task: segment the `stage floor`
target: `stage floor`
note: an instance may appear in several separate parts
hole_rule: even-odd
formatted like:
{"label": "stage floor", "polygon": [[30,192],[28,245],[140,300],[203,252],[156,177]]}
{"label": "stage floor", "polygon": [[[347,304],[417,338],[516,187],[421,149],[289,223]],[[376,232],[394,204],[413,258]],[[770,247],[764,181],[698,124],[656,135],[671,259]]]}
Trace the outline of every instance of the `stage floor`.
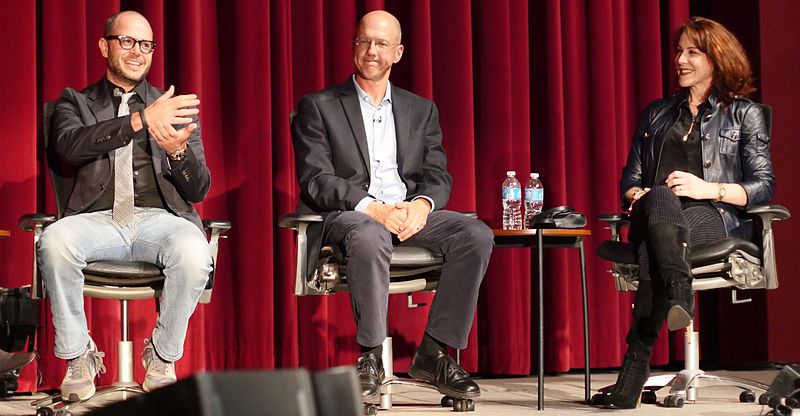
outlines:
{"label": "stage floor", "polygon": [[[465,413],[469,416],[562,415],[616,413],[608,410],[591,408],[582,402],[584,394],[583,373],[559,375],[545,378],[545,411],[537,412],[536,387],[536,377],[479,379],[483,395],[475,401],[475,412]],[[661,405],[642,405],[639,409],[621,412],[627,415],[637,414],[644,415],[762,415],[769,411],[769,407],[738,402],[739,388],[715,387],[704,390],[696,403],[687,403],[683,409],[666,408]],[[450,409],[437,406],[441,395],[430,390],[404,387],[397,387],[393,409],[386,411],[380,411],[379,415],[417,416],[437,414],[452,414]],[[35,410],[30,406],[31,396],[18,396],[0,402],[0,415],[33,415]],[[716,371],[711,374],[730,375],[755,380],[768,385],[778,373],[777,369],[761,371]],[[599,372],[592,375],[592,388],[595,393],[598,388],[614,382],[617,373],[611,372]],[[664,388],[658,396],[661,402],[668,390]],[[72,414],[79,415],[87,412],[76,409]]]}

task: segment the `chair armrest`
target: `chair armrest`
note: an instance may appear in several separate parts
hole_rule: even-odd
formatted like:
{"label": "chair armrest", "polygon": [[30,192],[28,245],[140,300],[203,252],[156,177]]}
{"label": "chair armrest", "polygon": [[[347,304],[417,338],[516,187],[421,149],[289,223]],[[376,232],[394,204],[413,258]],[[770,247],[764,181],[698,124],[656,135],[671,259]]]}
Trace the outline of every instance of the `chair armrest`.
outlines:
{"label": "chair armrest", "polygon": [[761,233],[760,240],[762,251],[763,276],[766,282],[766,289],[774,289],[778,287],[779,283],[777,273],[774,245],[774,237],[772,227],[773,221],[786,219],[790,217],[790,213],[788,209],[780,205],[765,205],[763,206],[754,206],[747,209],[746,212],[751,215],[756,216],[757,232],[759,225]]}
{"label": "chair armrest", "polygon": [[790,211],[785,207],[781,205],[764,205],[762,206],[755,206],[751,207],[746,210],[747,213],[753,215],[757,215],[765,221],[782,220],[790,218]]}
{"label": "chair armrest", "polygon": [[281,216],[278,222],[279,227],[297,230],[301,223],[318,223],[323,221],[323,217],[318,214],[307,214],[292,213]]}
{"label": "chair armrest", "polygon": [[211,249],[212,262],[214,269],[209,276],[209,280],[203,293],[198,303],[205,304],[210,303],[215,277],[215,273],[218,263],[219,238],[228,238],[223,236],[232,226],[231,221],[219,220],[203,220],[202,223],[204,228],[209,234],[209,245]]}
{"label": "chair armrest", "polygon": [[43,283],[38,272],[38,259],[36,247],[40,237],[46,226],[56,221],[58,217],[50,214],[32,213],[22,215],[19,222],[19,227],[26,231],[33,232],[33,263],[30,294],[32,299],[43,299],[46,295]]}
{"label": "chair armrest", "polygon": [[297,254],[296,259],[295,289],[294,294],[298,296],[304,296],[309,294],[309,288],[306,281],[308,274],[307,270],[308,248],[308,244],[306,230],[310,224],[323,222],[323,216],[316,214],[310,214],[290,213],[280,217],[278,221],[279,227],[294,230],[295,232]]}
{"label": "chair armrest", "polygon": [[622,213],[608,213],[604,214],[600,214],[598,217],[598,220],[610,223],[623,221],[628,222],[629,220],[629,215]]}
{"label": "chair armrest", "polygon": [[57,220],[56,216],[51,214],[32,213],[30,214],[25,214],[20,217],[19,226],[23,230],[31,232],[38,228],[41,229]]}
{"label": "chair armrest", "polygon": [[608,223],[608,227],[607,228],[611,230],[611,240],[616,241],[621,241],[621,232],[622,228],[630,225],[630,218],[628,214],[622,213],[608,213],[606,214],[602,214],[598,216],[598,220]]}
{"label": "chair armrest", "polygon": [[232,227],[231,222],[223,220],[203,220],[202,223],[205,229],[209,234],[209,241],[212,251],[212,257],[215,265],[218,251],[218,240],[221,238],[228,238],[223,235]]}
{"label": "chair armrest", "polygon": [[223,234],[232,227],[231,222],[222,220],[203,220],[202,223],[204,228],[211,231],[218,230],[220,231],[220,234]]}

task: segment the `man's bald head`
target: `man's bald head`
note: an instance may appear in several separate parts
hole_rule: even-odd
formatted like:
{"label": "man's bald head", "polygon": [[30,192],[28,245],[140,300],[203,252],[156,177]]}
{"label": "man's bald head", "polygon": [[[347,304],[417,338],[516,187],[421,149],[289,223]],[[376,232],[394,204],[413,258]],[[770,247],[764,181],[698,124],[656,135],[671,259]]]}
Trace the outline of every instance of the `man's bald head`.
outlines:
{"label": "man's bald head", "polygon": [[359,32],[366,27],[371,25],[382,26],[391,29],[396,35],[396,39],[388,39],[391,41],[397,43],[401,43],[401,39],[402,35],[400,22],[390,13],[383,10],[376,10],[365,14],[360,20],[356,32]]}
{"label": "man's bald head", "polygon": [[121,19],[132,18],[139,19],[143,20],[149,27],[149,23],[145,17],[141,14],[135,11],[123,11],[113,15],[108,18],[104,27],[104,36],[112,35],[115,34],[117,22]]}

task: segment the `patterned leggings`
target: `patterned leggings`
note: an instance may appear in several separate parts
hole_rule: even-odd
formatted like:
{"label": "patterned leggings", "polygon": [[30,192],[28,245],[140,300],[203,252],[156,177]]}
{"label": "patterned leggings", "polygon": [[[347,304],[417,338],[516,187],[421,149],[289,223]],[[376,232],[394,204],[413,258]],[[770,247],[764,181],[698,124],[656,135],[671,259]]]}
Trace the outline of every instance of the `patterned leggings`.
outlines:
{"label": "patterned leggings", "polygon": [[651,262],[647,252],[648,228],[658,223],[670,223],[689,231],[690,241],[690,249],[696,245],[718,240],[726,236],[725,228],[720,215],[711,204],[692,205],[684,209],[679,198],[667,186],[655,186],[645,196],[636,203],[632,217],[630,238],[637,250],[640,269],[639,285],[635,298],[633,323],[627,338],[629,344],[638,340],[648,347],[655,343],[669,307],[665,284],[656,271],[658,269]]}

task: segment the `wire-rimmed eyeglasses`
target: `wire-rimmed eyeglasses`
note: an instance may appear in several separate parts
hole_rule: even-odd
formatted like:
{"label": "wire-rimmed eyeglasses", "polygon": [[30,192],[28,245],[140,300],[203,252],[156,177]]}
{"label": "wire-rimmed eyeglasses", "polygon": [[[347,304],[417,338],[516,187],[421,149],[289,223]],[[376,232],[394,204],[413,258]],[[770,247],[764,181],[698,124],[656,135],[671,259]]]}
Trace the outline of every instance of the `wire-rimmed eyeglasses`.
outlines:
{"label": "wire-rimmed eyeglasses", "polygon": [[380,52],[384,52],[393,47],[400,45],[400,43],[393,44],[386,40],[379,39],[359,38],[355,38],[353,41],[353,46],[357,48],[368,49],[374,44],[376,49]]}

